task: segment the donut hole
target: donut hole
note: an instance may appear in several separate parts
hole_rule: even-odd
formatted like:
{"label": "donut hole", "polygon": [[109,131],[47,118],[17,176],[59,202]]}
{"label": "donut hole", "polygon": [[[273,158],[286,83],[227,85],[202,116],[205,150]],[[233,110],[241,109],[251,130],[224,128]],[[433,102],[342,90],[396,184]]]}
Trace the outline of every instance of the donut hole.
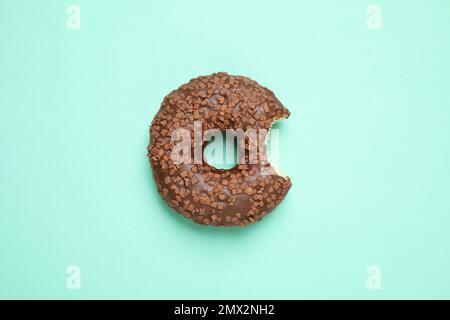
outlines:
{"label": "donut hole", "polygon": [[204,161],[211,166],[217,169],[229,170],[236,166],[243,153],[238,146],[237,139],[227,139],[225,132],[221,132],[221,134],[215,135],[210,138],[212,139],[208,141],[204,147],[203,156]]}

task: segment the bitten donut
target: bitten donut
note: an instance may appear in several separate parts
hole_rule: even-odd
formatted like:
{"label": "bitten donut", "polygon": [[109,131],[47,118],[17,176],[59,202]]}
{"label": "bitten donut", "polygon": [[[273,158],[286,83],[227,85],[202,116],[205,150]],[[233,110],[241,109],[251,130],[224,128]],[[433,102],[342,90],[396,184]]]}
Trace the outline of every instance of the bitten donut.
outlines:
{"label": "bitten donut", "polygon": [[[263,160],[268,158],[264,139],[259,147],[261,153],[258,162],[249,161],[249,149],[252,144],[245,140],[245,152],[237,165],[228,170],[220,169],[210,166],[203,158],[203,152],[206,142],[202,137],[199,143],[195,138],[195,123],[204,131],[214,129],[223,132],[228,129],[257,130],[269,130],[275,120],[288,118],[290,113],[275,96],[273,92],[245,76],[233,76],[226,73],[215,73],[208,76],[201,76],[191,80],[166,96],[150,127],[150,142],[147,155],[150,161],[158,191],[164,200],[177,212],[199,224],[218,226],[244,226],[260,220],[275,208],[285,197],[291,186],[290,178],[278,174],[269,162]],[[189,152],[184,159],[193,161],[180,161],[172,157],[180,137],[175,133],[181,129],[193,140],[189,145]],[[200,150],[201,159],[193,159],[196,151]]]}

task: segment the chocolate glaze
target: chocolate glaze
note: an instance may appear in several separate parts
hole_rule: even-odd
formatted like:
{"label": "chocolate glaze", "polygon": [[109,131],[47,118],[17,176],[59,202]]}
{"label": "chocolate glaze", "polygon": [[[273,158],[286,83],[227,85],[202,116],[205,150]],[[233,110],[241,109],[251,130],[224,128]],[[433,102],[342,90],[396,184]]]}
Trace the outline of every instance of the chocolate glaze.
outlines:
{"label": "chocolate glaze", "polygon": [[[290,178],[278,175],[268,162],[259,161],[255,164],[249,164],[248,141],[245,141],[245,164],[239,164],[229,170],[214,168],[202,160],[200,164],[183,163],[175,164],[170,157],[175,144],[171,139],[173,131],[178,128],[186,128],[194,138],[194,121],[201,121],[203,130],[212,129],[224,130],[229,129],[268,129],[275,120],[289,117],[290,113],[275,96],[272,91],[244,76],[232,76],[225,73],[216,73],[211,75],[198,77],[179,87],[164,98],[159,111],[153,120],[150,129],[150,143],[147,149],[157,188],[162,197],[174,210],[200,224],[219,226],[243,226],[260,220],[277,206],[284,198],[291,186]],[[259,160],[263,160],[268,156],[265,151],[264,156]],[[202,142],[202,151],[207,143]],[[192,150],[195,148],[192,140]]]}

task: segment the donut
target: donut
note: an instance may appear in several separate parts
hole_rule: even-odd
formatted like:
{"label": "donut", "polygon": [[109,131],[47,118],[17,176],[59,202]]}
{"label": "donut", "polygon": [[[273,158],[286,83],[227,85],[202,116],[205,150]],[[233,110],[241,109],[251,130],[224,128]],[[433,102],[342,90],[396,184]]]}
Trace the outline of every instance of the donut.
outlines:
{"label": "donut", "polygon": [[[203,158],[203,152],[208,140],[203,137],[197,138],[198,132],[212,130],[223,132],[230,129],[241,132],[267,132],[275,121],[288,118],[290,113],[275,96],[273,92],[247,77],[230,75],[223,72],[194,78],[168,94],[163,100],[159,110],[150,125],[150,142],[147,148],[147,156],[150,162],[158,192],[172,209],[199,224],[215,226],[245,226],[260,220],[273,210],[285,197],[291,186],[291,178],[281,175],[267,160],[267,148],[265,139],[259,138],[258,155],[252,157],[251,152],[255,146],[246,135],[238,144],[244,151],[233,168],[227,170],[213,167]],[[181,149],[179,145],[183,134],[187,141]],[[195,156],[200,154],[200,159]]]}

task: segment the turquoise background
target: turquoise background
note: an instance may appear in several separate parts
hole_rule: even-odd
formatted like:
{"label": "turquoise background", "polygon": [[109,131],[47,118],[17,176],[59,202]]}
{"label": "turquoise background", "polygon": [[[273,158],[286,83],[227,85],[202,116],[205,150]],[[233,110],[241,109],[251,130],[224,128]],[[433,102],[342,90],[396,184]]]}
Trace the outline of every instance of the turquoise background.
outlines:
{"label": "turquoise background", "polygon": [[[81,30],[66,29],[68,1],[12,1],[0,0],[0,298],[269,298],[301,299],[306,298],[450,298],[450,1],[375,1],[382,9],[382,30],[368,30],[366,26],[368,0],[330,1],[76,1],[81,8]],[[285,201],[267,219],[246,228],[219,229],[198,226],[170,211],[157,194],[146,155],[148,127],[165,94],[191,78],[217,71],[246,75],[271,88],[292,113],[291,118],[280,124],[280,166],[292,178],[293,186]],[[382,289],[370,291],[366,286],[366,268],[373,263],[382,270]],[[72,264],[81,266],[81,291],[66,289],[66,267]]]}

